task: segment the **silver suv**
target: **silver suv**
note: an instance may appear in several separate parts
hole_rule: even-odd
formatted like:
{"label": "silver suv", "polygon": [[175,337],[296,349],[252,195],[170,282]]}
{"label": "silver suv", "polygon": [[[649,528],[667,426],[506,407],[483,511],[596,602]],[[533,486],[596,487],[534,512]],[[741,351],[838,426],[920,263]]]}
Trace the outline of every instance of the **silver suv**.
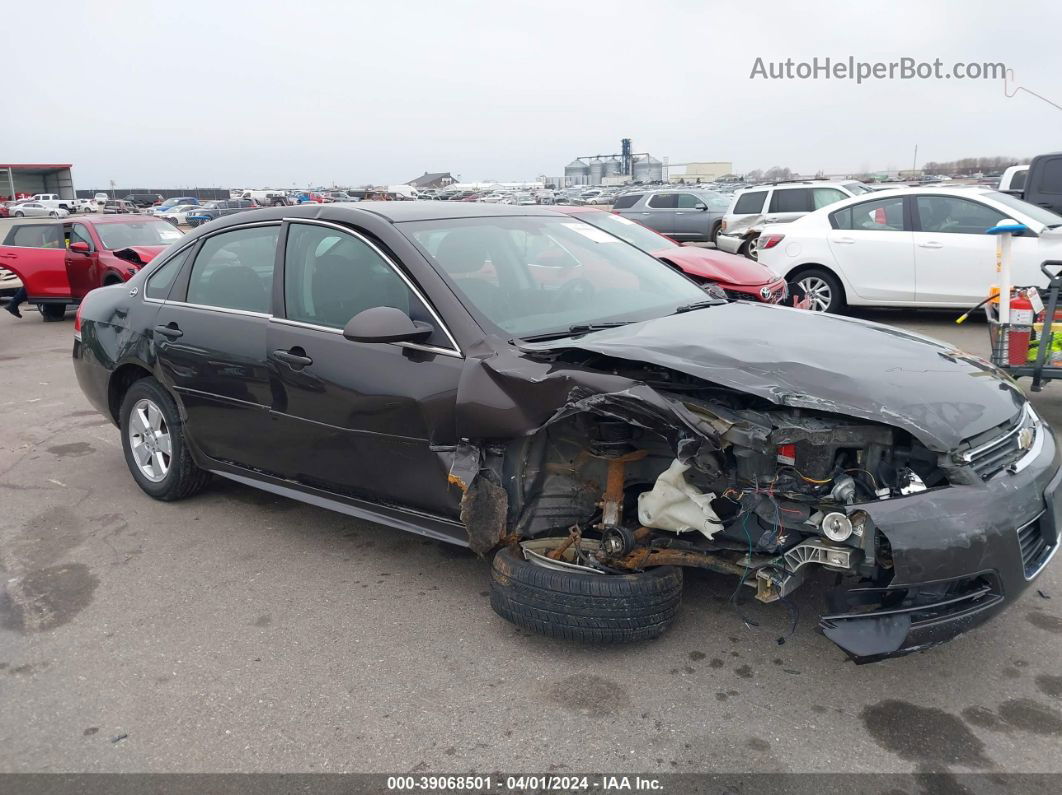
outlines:
{"label": "silver suv", "polygon": [[613,212],[657,231],[678,241],[711,241],[717,232],[723,216],[729,204],[727,197],[712,190],[671,189],[640,191],[631,191],[617,197],[612,205]]}
{"label": "silver suv", "polygon": [[739,253],[757,260],[757,244],[760,231],[766,224],[789,222],[829,204],[870,191],[869,187],[857,181],[836,182],[808,180],[765,184],[738,190],[722,220],[719,234],[714,241],[719,249],[732,253]]}

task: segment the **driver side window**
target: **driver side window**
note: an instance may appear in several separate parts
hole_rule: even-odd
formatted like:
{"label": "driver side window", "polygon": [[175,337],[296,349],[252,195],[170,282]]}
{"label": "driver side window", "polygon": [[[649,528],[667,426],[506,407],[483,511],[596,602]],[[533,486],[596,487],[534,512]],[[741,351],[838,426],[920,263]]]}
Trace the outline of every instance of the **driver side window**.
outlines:
{"label": "driver side window", "polygon": [[350,319],[364,310],[381,306],[397,308],[416,320],[433,322],[422,303],[386,260],[360,238],[333,228],[309,224],[292,223],[289,229],[285,254],[285,314],[288,319],[336,329],[343,329]]}
{"label": "driver side window", "polygon": [[982,204],[957,197],[941,196],[918,196],[916,202],[922,231],[934,233],[973,234],[982,234],[988,229],[996,225],[1005,214]]}

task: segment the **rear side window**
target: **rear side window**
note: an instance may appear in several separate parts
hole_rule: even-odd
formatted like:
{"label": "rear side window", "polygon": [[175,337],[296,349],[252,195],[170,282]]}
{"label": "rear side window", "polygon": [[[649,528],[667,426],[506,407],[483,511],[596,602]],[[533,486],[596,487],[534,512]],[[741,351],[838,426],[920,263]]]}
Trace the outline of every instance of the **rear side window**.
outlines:
{"label": "rear side window", "polygon": [[1010,190],[1021,190],[1024,188],[1028,169],[1015,172],[1012,176],[1010,186]]}
{"label": "rear side window", "polygon": [[681,209],[691,209],[696,208],[699,206],[706,206],[702,200],[693,194],[685,193],[682,194],[678,194],[677,207]]}
{"label": "rear side window", "polygon": [[777,189],[773,192],[769,212],[808,212],[812,211],[811,193],[810,189],[802,188],[794,188],[790,189]]}
{"label": "rear side window", "polygon": [[624,209],[634,206],[641,198],[643,194],[626,194],[616,198],[613,204],[613,209]]}
{"label": "rear side window", "polygon": [[678,194],[670,193],[663,193],[651,196],[648,202],[648,206],[655,209],[672,209],[677,207],[678,198]]}
{"label": "rear side window", "polygon": [[758,214],[762,211],[767,192],[765,191],[752,191],[754,192],[745,193],[740,196],[737,201],[732,212],[735,214]]}
{"label": "rear side window", "polygon": [[166,300],[177,276],[190,255],[193,246],[180,253],[166,262],[149,277],[145,291],[145,297],[158,300]]}
{"label": "rear side window", "polygon": [[212,236],[204,242],[195,260],[189,281],[187,300],[191,304],[270,314],[274,264],[279,226],[267,226],[232,230]]}
{"label": "rear side window", "polygon": [[903,197],[892,197],[866,202],[851,206],[830,214],[831,225],[836,229],[856,231],[910,231],[904,228]]}
{"label": "rear side window", "polygon": [[12,226],[4,241],[4,245],[24,247],[58,249],[64,247],[64,235],[61,225],[57,223],[47,223]]}

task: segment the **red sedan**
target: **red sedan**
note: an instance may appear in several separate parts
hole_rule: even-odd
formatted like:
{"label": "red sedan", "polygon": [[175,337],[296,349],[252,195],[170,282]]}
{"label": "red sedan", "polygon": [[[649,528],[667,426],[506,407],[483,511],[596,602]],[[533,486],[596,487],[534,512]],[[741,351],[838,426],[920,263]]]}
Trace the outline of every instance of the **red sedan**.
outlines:
{"label": "red sedan", "polygon": [[769,303],[788,303],[789,294],[785,280],[756,261],[716,250],[680,245],[669,238],[628,219],[597,208],[585,206],[556,206],[551,209],[577,218],[617,237],[658,259],[679,269],[698,282],[718,285],[730,297]]}
{"label": "red sedan", "polygon": [[58,320],[64,316],[67,305],[76,304],[91,290],[100,286],[124,282],[171,244],[182,237],[182,233],[165,220],[143,215],[73,216],[60,222],[44,219],[17,223],[9,227],[0,247],[0,267],[12,271],[20,278],[27,293],[27,302],[37,305],[46,320]]}

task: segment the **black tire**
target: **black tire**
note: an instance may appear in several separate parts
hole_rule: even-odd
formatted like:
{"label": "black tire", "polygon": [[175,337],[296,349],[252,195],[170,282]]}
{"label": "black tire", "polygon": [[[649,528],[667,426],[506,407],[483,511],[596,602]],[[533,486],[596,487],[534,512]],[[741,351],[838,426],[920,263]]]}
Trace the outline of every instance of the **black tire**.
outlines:
{"label": "black tire", "polygon": [[64,320],[66,312],[66,304],[38,304],[37,308],[44,322],[58,322]]}
{"label": "black tire", "polygon": [[[843,312],[846,306],[845,295],[843,287],[835,275],[826,269],[818,268],[810,268],[799,273],[792,281],[799,285],[812,300],[813,304],[809,309],[825,313],[838,314]],[[817,286],[822,284],[828,292],[829,301],[824,301],[825,295]]]}
{"label": "black tire", "polygon": [[652,639],[664,632],[673,622],[681,599],[682,587],[682,571],[675,567],[656,567],[637,574],[624,575],[592,574],[552,569],[524,560],[519,547],[505,547],[497,553],[492,563],[491,606],[498,615],[523,628],[554,638],[593,643],[625,643]]}
{"label": "black tire", "polygon": [[758,261],[756,243],[758,240],[758,235],[747,238],[742,244],[738,250],[738,254],[754,261]]}
{"label": "black tire", "polygon": [[717,245],[717,239],[721,229],[721,219],[714,222],[712,226],[710,231],[709,240],[713,245]]}
{"label": "black tire", "polygon": [[20,218],[25,217],[25,216],[24,212],[18,211],[16,211],[14,215],[16,218]]}
{"label": "black tire", "polygon": [[[161,501],[173,501],[189,497],[200,491],[210,481],[210,474],[196,466],[185,439],[184,429],[175,401],[154,377],[145,377],[134,382],[124,396],[119,413],[119,424],[123,450],[128,468],[140,488],[150,496]],[[169,467],[164,477],[158,481],[153,481],[143,474],[134,458],[128,429],[133,408],[143,399],[150,400],[160,409],[169,433],[171,448]]]}

